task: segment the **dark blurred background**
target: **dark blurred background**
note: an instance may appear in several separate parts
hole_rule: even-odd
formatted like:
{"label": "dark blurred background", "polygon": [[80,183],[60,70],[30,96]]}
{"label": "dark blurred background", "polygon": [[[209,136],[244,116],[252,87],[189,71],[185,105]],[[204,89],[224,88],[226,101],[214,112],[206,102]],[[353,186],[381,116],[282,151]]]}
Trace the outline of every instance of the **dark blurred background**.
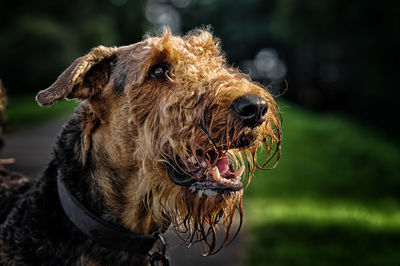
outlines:
{"label": "dark blurred background", "polygon": [[400,25],[400,1],[380,0],[245,0],[241,1],[215,0],[161,0],[57,1],[43,0],[29,1],[0,1],[0,78],[7,90],[9,101],[6,112],[7,124],[3,157],[16,157],[16,163],[8,167],[31,176],[38,175],[47,162],[53,139],[64,121],[40,126],[50,117],[66,117],[76,105],[62,101],[49,109],[39,108],[34,101],[35,93],[49,86],[74,59],[85,54],[96,45],[116,46],[130,44],[141,40],[145,33],[157,33],[163,25],[168,25],[175,34],[183,34],[194,28],[211,26],[215,35],[220,38],[229,63],[251,75],[253,79],[269,86],[271,91],[277,95],[283,118],[283,131],[282,156],[277,168],[270,172],[257,172],[245,194],[245,223],[239,239],[216,260],[201,257],[200,253],[183,255],[182,249],[175,249],[174,257],[181,260],[182,265],[225,265],[270,265],[400,265],[400,150],[397,102],[400,92],[396,73],[399,69]]}

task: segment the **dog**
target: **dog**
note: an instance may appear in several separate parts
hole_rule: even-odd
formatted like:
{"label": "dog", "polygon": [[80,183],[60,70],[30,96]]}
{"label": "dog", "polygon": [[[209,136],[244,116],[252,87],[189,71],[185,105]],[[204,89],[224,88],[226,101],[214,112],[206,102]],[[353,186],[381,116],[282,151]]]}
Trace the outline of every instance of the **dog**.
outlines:
{"label": "dog", "polygon": [[[64,99],[77,99],[80,103],[60,134],[54,150],[54,156],[41,178],[16,200],[0,228],[0,262],[5,265],[129,265],[168,264],[162,233],[169,229],[174,231],[189,244],[201,241],[207,255],[214,254],[233,239],[230,235],[234,214],[238,213],[242,224],[242,202],[243,192],[256,168],[269,169],[275,166],[280,156],[282,134],[279,108],[267,88],[256,83],[237,69],[228,66],[220,48],[220,43],[208,29],[196,29],[181,37],[173,35],[167,28],[156,37],[146,36],[142,42],[117,48],[100,46],[74,61],[50,87],[38,93],[36,99],[41,106],[49,106]],[[217,225],[225,228],[225,238],[217,241]]]}

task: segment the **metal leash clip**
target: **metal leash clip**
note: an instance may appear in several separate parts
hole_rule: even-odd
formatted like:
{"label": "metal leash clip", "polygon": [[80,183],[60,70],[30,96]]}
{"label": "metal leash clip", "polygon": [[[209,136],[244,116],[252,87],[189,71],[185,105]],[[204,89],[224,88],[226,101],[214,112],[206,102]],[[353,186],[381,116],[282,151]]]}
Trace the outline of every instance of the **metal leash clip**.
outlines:
{"label": "metal leash clip", "polygon": [[166,243],[162,236],[159,234],[157,234],[158,239],[161,243],[161,251],[154,252],[152,255],[149,251],[148,255],[150,259],[150,262],[151,266],[157,266],[156,262],[158,261],[164,266],[169,266],[169,261],[166,255]]}

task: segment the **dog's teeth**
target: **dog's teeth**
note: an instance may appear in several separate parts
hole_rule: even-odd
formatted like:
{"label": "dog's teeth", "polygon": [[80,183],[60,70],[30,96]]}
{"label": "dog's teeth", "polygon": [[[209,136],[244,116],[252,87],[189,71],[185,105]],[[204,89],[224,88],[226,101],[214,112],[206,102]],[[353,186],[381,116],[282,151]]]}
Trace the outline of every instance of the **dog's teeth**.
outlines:
{"label": "dog's teeth", "polygon": [[213,176],[214,180],[219,181],[221,178],[219,170],[217,166],[216,165],[213,169]]}
{"label": "dog's teeth", "polygon": [[236,176],[239,177],[241,177],[244,172],[245,168],[245,167],[243,164],[236,172]]}

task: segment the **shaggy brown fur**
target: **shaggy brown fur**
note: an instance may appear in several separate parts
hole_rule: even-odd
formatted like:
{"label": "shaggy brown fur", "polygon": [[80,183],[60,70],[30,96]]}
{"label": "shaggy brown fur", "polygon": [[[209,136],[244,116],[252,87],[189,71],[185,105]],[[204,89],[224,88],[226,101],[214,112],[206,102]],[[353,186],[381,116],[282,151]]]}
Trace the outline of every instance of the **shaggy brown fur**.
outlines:
{"label": "shaggy brown fur", "polygon": [[[281,129],[278,106],[267,89],[251,81],[249,77],[228,66],[220,50],[220,44],[208,30],[196,30],[182,37],[173,36],[168,29],[159,37],[148,37],[136,44],[117,48],[97,47],[88,54],[77,59],[57,80],[52,86],[36,95],[40,105],[51,105],[63,99],[77,99],[82,102],[61,137],[61,143],[71,131],[70,126],[79,123],[78,138],[67,146],[73,151],[78,167],[61,158],[54,165],[65,164],[71,170],[86,169],[84,179],[86,191],[78,190],[77,195],[92,211],[107,220],[140,234],[149,234],[161,227],[165,229],[169,226],[190,243],[201,242],[206,249],[206,254],[213,254],[228,242],[234,214],[237,210],[242,221],[242,203],[243,189],[240,179],[245,166],[244,176],[249,181],[255,168],[265,169],[272,158],[279,159],[281,136]],[[258,103],[263,102],[264,111],[250,109],[246,111],[248,116],[257,118],[250,120],[234,111],[238,98],[256,95]],[[217,243],[216,234],[218,223],[226,229],[226,237]],[[86,259],[99,259],[89,252],[82,252]],[[102,210],[96,209],[95,201],[102,202]],[[51,169],[45,173],[46,177],[58,171]],[[189,183],[177,184],[187,178]]]}

